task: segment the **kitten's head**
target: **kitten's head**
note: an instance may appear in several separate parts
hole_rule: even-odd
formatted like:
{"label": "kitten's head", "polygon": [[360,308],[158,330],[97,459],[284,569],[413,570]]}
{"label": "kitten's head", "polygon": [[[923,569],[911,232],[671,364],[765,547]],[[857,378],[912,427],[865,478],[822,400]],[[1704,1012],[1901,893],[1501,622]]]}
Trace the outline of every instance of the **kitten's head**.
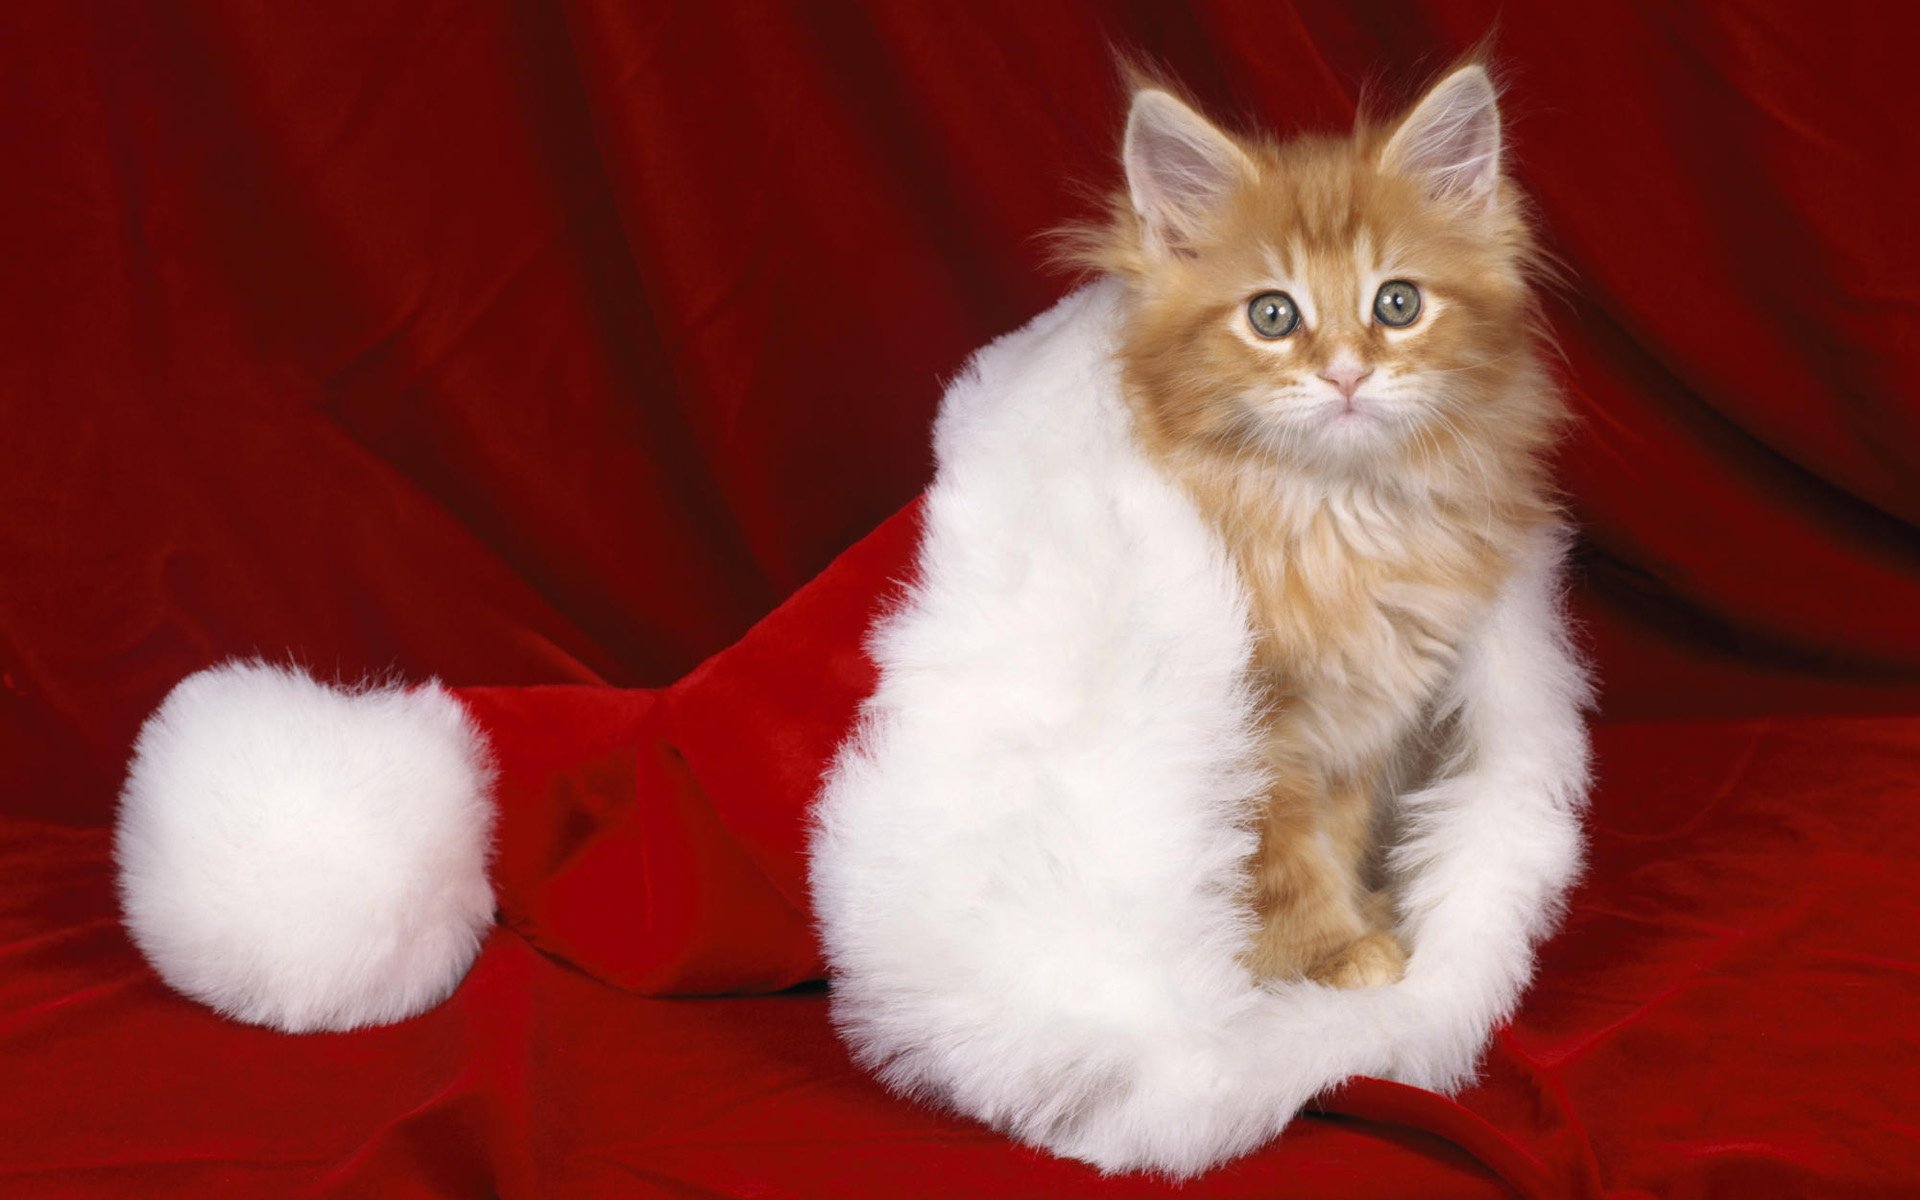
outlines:
{"label": "kitten's head", "polygon": [[1127,280],[1132,297],[1123,350],[1126,377],[1144,435],[1166,448],[1210,448],[1243,460],[1265,457],[1326,474],[1375,477],[1529,453],[1546,440],[1558,409],[1547,389],[1517,385],[1534,364],[1528,282],[1536,256],[1516,191],[1502,174],[1502,137],[1494,87],[1480,65],[1467,65],[1446,76],[1398,121],[1358,127],[1349,137],[1305,137],[1279,144],[1231,136],[1163,89],[1141,88],[1134,97],[1124,145],[1127,192],[1116,200],[1113,221],[1089,240],[1083,257]]}

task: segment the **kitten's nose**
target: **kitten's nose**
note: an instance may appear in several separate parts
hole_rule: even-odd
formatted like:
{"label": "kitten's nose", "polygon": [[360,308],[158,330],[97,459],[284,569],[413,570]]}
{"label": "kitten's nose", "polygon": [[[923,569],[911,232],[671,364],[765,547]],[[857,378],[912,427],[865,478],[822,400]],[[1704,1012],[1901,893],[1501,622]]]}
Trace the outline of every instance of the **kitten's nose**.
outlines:
{"label": "kitten's nose", "polygon": [[1351,401],[1360,383],[1369,377],[1373,372],[1372,367],[1364,367],[1356,363],[1338,363],[1319,373],[1318,377],[1331,383],[1339,390],[1345,400]]}

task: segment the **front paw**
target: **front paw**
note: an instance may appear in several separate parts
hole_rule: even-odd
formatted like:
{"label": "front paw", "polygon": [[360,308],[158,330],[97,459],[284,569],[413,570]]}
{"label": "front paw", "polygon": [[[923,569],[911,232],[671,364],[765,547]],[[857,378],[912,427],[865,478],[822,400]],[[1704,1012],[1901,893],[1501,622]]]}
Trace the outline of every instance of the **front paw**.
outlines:
{"label": "front paw", "polygon": [[1361,936],[1321,962],[1308,972],[1308,978],[1333,987],[1344,989],[1383,986],[1397,982],[1404,976],[1405,954],[1398,942],[1389,934],[1374,932]]}

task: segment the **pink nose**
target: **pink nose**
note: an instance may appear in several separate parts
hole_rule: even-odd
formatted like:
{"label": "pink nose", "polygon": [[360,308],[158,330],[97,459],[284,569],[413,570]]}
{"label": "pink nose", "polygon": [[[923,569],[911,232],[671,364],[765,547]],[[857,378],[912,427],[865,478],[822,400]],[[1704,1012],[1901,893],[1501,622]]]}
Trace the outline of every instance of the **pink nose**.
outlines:
{"label": "pink nose", "polygon": [[1318,377],[1335,385],[1345,399],[1351,401],[1359,385],[1372,375],[1372,367],[1365,368],[1355,365],[1343,365],[1320,373]]}

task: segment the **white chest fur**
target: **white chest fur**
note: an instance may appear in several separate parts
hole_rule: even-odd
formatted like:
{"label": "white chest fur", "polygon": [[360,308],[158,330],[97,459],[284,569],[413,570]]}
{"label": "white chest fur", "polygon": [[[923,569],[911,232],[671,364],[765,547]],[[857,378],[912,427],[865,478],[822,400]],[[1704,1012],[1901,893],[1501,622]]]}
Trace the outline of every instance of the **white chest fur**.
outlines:
{"label": "white chest fur", "polygon": [[1358,482],[1331,483],[1242,467],[1234,488],[1206,501],[1248,588],[1261,680],[1290,731],[1325,769],[1347,771],[1386,755],[1413,724],[1458,662],[1460,645],[1491,602],[1507,563],[1491,530],[1430,499],[1388,486]]}

